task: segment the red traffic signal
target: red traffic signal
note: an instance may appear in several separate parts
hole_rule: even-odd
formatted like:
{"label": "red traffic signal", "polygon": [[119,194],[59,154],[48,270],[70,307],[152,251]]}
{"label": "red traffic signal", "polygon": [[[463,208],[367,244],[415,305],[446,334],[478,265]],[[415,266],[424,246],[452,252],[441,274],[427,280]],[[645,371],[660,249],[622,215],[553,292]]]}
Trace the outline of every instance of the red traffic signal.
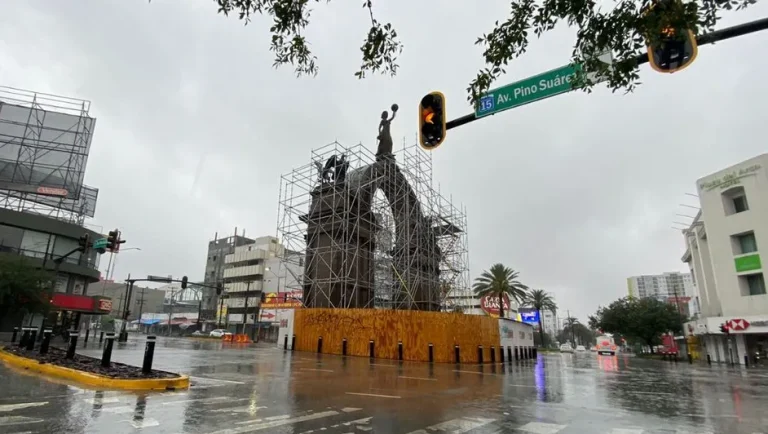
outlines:
{"label": "red traffic signal", "polygon": [[441,92],[435,91],[424,96],[420,102],[419,107],[419,141],[422,148],[428,150],[432,150],[436,148],[445,140],[446,134],[446,122],[445,97]]}

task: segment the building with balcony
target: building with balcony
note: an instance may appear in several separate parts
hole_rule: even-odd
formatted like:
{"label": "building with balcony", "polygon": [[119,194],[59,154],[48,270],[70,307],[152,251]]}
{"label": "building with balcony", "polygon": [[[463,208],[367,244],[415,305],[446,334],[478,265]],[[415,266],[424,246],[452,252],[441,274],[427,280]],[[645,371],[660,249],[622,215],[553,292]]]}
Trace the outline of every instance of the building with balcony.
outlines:
{"label": "building with balcony", "polygon": [[629,297],[646,298],[652,298],[675,305],[683,317],[687,318],[696,317],[699,312],[696,287],[691,274],[678,272],[666,272],[656,275],[645,275],[628,277],[627,281],[628,293]]}
{"label": "building with balcony", "polygon": [[291,298],[299,298],[294,289],[298,288],[303,270],[295,265],[295,261],[283,261],[285,255],[292,253],[287,251],[277,238],[270,236],[255,238],[251,243],[235,247],[232,253],[225,255],[222,277],[225,297],[223,303],[226,308],[227,325],[230,330],[248,334],[255,338],[257,329],[271,329],[277,314],[271,313],[266,322],[262,316],[262,295],[291,294]]}
{"label": "building with balcony", "polygon": [[[768,297],[761,254],[768,249],[768,154],[763,154],[699,179],[697,183],[700,209],[690,227],[683,231],[686,249],[681,261],[688,264],[696,284],[702,317],[685,325],[685,334],[694,341],[693,349],[704,357],[708,354],[713,361],[746,364],[758,355],[763,359],[768,356]],[[729,330],[727,334],[721,332],[721,325]]]}
{"label": "building with balcony", "polygon": [[235,235],[219,238],[217,232],[208,245],[206,263],[203,281],[203,284],[207,286],[202,288],[202,307],[201,314],[202,318],[219,322],[221,315],[221,299],[215,288],[224,282],[223,274],[226,267],[225,260],[226,256],[233,253],[237,247],[254,243],[253,239],[245,237],[244,234],[238,236],[238,231],[235,227]]}

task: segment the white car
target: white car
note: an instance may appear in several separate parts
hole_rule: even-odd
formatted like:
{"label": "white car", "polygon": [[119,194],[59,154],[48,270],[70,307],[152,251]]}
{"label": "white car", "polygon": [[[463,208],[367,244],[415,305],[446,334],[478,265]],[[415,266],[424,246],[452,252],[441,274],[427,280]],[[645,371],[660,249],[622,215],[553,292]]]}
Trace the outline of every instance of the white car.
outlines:
{"label": "white car", "polygon": [[219,338],[223,337],[225,335],[231,334],[231,333],[224,329],[214,329],[216,330],[212,330],[209,334],[210,337]]}
{"label": "white car", "polygon": [[578,345],[575,350],[577,352],[585,352],[587,351],[584,345]]}
{"label": "white car", "polygon": [[573,349],[570,345],[571,344],[564,344],[560,346],[560,352],[563,353],[573,353],[574,350]]}

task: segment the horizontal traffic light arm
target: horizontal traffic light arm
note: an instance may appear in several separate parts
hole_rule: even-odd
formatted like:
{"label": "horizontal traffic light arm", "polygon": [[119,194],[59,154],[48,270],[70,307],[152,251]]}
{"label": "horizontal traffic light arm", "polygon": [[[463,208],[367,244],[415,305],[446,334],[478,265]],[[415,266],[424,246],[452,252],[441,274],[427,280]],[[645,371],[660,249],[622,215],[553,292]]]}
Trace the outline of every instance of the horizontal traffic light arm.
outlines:
{"label": "horizontal traffic light arm", "polygon": [[[713,43],[768,29],[768,17],[758,20],[722,29],[698,36],[696,40],[699,46]],[[473,113],[446,122],[446,128],[447,130],[461,126],[472,122],[481,118],[477,118]],[[648,62],[648,53],[643,53],[636,56],[636,63],[640,65]],[[483,116],[482,118],[488,117],[495,115],[495,113],[487,116]]]}

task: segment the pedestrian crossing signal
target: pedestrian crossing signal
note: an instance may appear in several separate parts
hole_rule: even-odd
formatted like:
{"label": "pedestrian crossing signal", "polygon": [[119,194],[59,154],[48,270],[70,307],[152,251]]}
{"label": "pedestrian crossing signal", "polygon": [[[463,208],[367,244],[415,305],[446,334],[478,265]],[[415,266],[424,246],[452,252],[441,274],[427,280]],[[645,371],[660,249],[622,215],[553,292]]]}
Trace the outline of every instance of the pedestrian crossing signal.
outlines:
{"label": "pedestrian crossing signal", "polygon": [[419,105],[419,141],[422,148],[428,150],[432,150],[438,147],[445,140],[446,132],[445,97],[441,92],[435,91],[424,96]]}

